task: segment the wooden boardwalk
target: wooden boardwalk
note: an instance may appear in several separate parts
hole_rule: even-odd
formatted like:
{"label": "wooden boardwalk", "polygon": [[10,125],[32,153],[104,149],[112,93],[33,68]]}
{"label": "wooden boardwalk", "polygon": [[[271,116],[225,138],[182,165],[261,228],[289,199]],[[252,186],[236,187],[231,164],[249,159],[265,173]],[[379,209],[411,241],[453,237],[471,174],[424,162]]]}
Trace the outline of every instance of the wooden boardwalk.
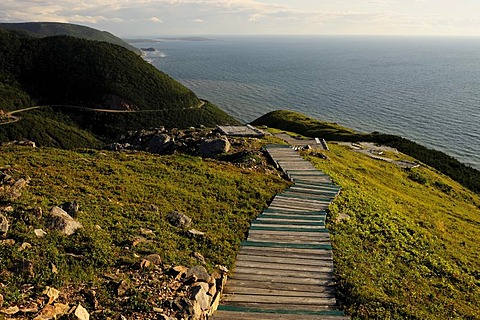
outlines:
{"label": "wooden boardwalk", "polygon": [[310,163],[302,159],[292,148],[283,146],[269,146],[265,148],[278,167],[295,183],[291,187],[276,195],[269,207],[252,222],[247,240],[242,243],[231,278],[227,283],[221,304],[213,316],[214,320],[286,319],[325,320],[351,319],[337,308],[334,289],[332,250],[329,233],[325,226],[326,209],[332,200],[338,193],[340,188],[332,183],[331,178],[318,170]]}

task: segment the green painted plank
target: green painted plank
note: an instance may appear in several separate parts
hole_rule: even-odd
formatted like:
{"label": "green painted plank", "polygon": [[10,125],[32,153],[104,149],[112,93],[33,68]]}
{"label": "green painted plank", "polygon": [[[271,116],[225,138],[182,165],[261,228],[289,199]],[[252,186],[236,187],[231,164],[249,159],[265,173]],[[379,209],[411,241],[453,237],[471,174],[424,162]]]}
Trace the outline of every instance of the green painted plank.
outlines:
{"label": "green painted plank", "polygon": [[342,188],[338,186],[331,182],[312,182],[307,180],[297,179],[295,183],[296,184],[308,185],[314,187],[328,187],[338,189]]}
{"label": "green painted plank", "polygon": [[287,225],[314,226],[325,226],[325,222],[323,221],[300,222],[296,221],[279,221],[259,220],[254,220],[251,225],[257,225],[255,226],[264,225]]}
{"label": "green painted plank", "polygon": [[[329,197],[319,197],[321,196],[316,197],[308,196],[292,195],[287,192],[289,191],[287,191],[277,194],[277,196],[281,196],[290,198],[301,199],[305,199],[318,201],[329,202],[333,199]],[[294,192],[293,190],[290,192]]]}
{"label": "green painted plank", "polygon": [[297,215],[292,215],[272,214],[262,214],[257,217],[259,218],[278,219],[303,220],[316,221],[325,221],[325,217],[324,215],[318,216],[309,216],[303,215],[305,216]]}
{"label": "green painted plank", "polygon": [[268,310],[257,308],[251,308],[235,306],[221,305],[218,308],[218,310],[225,311],[239,312],[252,313],[257,313],[280,314],[304,315],[335,316],[345,316],[344,312],[339,310],[323,310],[319,311],[303,310],[292,310],[274,309]]}
{"label": "green painted plank", "polygon": [[[337,195],[338,194],[338,190],[320,189],[315,189],[304,186],[296,185],[291,186],[293,187],[288,188],[283,192],[285,192],[289,191],[294,192],[309,194],[316,195],[324,196],[328,196],[331,198]],[[294,187],[307,189],[311,189],[309,190],[305,190],[291,189]]]}
{"label": "green painted plank", "polygon": [[298,243],[285,243],[271,242],[249,241],[244,241],[240,244],[243,246],[256,247],[262,247],[285,248],[308,249],[331,250],[332,250],[332,248],[331,244],[320,244]]}
{"label": "green painted plank", "polygon": [[326,211],[304,211],[290,212],[280,209],[275,209],[267,208],[262,211],[265,213],[282,213],[296,215],[300,215],[298,216],[305,215],[310,215],[314,216],[318,215],[322,215],[322,216],[327,214]]}
{"label": "green painted plank", "polygon": [[259,230],[270,231],[268,230],[277,231],[287,231],[306,232],[321,232],[328,233],[328,230],[324,228],[298,228],[280,227],[262,226],[252,225],[249,230]]}

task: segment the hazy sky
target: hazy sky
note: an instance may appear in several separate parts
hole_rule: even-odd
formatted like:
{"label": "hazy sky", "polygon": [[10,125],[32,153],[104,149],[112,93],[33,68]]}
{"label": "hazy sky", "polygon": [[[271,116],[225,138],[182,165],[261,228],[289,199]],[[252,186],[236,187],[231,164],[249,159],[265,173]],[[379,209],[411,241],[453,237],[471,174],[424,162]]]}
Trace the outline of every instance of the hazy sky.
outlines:
{"label": "hazy sky", "polygon": [[51,21],[77,23],[112,32],[120,36],[189,35],[205,35],[228,34],[232,35],[251,34],[366,34],[407,35],[473,35],[480,36],[480,0],[240,0],[54,0],[0,0],[0,22]]}

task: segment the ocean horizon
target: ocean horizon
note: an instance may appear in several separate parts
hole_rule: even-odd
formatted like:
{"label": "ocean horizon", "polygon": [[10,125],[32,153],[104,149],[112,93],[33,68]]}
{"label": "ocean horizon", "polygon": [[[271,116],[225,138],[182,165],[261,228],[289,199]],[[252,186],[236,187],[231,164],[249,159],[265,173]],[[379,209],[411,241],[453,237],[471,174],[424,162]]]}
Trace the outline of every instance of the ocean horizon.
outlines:
{"label": "ocean horizon", "polygon": [[364,132],[377,131],[399,135],[431,148],[442,151],[475,168],[480,170],[480,38],[471,37],[345,36],[210,36],[205,39],[199,38],[183,40],[177,37],[171,40],[159,38],[154,42],[149,41],[134,43],[138,47],[154,47],[157,51],[145,53],[145,59],[194,91],[199,97],[209,100],[241,121],[249,122],[272,110],[286,109],[300,112],[318,119],[337,123]]}

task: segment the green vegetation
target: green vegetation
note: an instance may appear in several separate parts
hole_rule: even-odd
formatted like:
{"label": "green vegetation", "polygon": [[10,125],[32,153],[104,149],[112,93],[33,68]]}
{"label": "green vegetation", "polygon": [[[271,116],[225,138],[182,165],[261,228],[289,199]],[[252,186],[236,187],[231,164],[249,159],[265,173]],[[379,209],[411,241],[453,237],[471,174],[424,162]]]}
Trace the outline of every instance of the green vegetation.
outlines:
{"label": "green vegetation", "polygon": [[31,36],[41,38],[55,36],[69,36],[83,39],[107,42],[113,44],[119,45],[136,53],[141,55],[141,51],[137,48],[132,46],[121,39],[108,32],[99,30],[85,26],[67,23],[49,22],[28,22],[26,23],[0,23],[0,28],[11,30],[21,31],[26,33]]}
{"label": "green vegetation", "polygon": [[[240,242],[244,239],[251,220],[261,211],[272,196],[286,187],[287,182],[274,175],[268,175],[212,160],[206,162],[200,158],[182,155],[172,156],[157,156],[144,153],[119,153],[88,150],[71,151],[49,148],[2,147],[1,151],[0,170],[16,178],[29,177],[31,181],[20,198],[12,203],[14,212],[5,212],[12,225],[6,239],[14,239],[16,244],[0,243],[0,283],[0,292],[5,298],[4,306],[11,306],[36,296],[47,286],[53,286],[61,290],[75,289],[81,291],[83,287],[96,288],[99,303],[103,308],[124,313],[129,311],[125,305],[121,307],[117,305],[116,288],[105,275],[115,274],[117,270],[132,269],[141,274],[138,265],[146,254],[159,253],[166,264],[180,264],[191,266],[199,263],[192,257],[195,251],[200,252],[206,259],[208,268],[220,264],[232,267]],[[69,237],[48,230],[36,207],[43,208],[43,218],[52,207],[75,199],[80,205],[78,220],[85,226],[82,230]],[[166,219],[167,215],[174,211],[184,212],[194,220],[191,227],[204,232],[204,236],[190,236],[187,230],[171,226]],[[48,232],[44,238],[37,238],[33,232],[38,227]],[[18,271],[18,264],[32,266],[31,270]],[[147,241],[134,245],[133,240],[142,235]],[[135,299],[129,299],[132,308],[139,308]],[[19,251],[24,242],[30,243],[31,247]],[[58,273],[52,272],[52,263],[58,268]],[[143,307],[152,307],[144,303]]]}
{"label": "green vegetation", "polygon": [[38,146],[52,146],[67,149],[73,149],[88,146],[92,148],[99,148],[103,144],[98,138],[84,130],[80,129],[77,124],[65,115],[61,113],[55,113],[50,109],[46,109],[41,111],[35,110],[20,114],[23,120],[10,124],[4,125],[0,125],[0,141],[6,141],[21,140],[25,137],[29,137],[30,140],[35,141]]}
{"label": "green vegetation", "polygon": [[327,140],[356,142],[361,141],[373,142],[386,145],[397,149],[401,152],[406,154],[434,168],[450,177],[476,193],[480,193],[480,173],[479,171],[460,162],[456,159],[442,152],[427,148],[417,143],[398,136],[387,134],[383,134],[375,132],[370,134],[359,133],[347,128],[334,124],[320,121],[296,112],[281,110],[271,112],[255,120],[252,124],[257,125],[266,125],[270,127],[286,130],[312,137],[320,137]]}
{"label": "green vegetation", "polygon": [[[480,261],[478,257],[478,244],[480,240],[480,197],[448,178],[427,167],[417,168],[410,172],[401,169],[392,164],[372,159],[366,155],[335,144],[330,144],[329,161],[313,156],[306,156],[320,169],[332,176],[335,182],[342,186],[342,192],[332,205],[328,225],[332,237],[339,296],[346,310],[356,319],[480,319]],[[402,156],[406,161],[412,158]]]}
{"label": "green vegetation", "polygon": [[[68,114],[81,129],[86,129],[102,138],[113,139],[129,130],[150,126],[187,127],[202,124],[206,126],[214,126],[218,124],[234,124],[239,122],[209,102],[204,106],[192,91],[157,69],[132,52],[121,47],[104,42],[92,41],[65,36],[51,37],[39,39],[0,29],[0,109],[11,111],[34,105],[70,105],[90,108],[132,110],[141,112],[135,113],[116,114],[81,112],[66,108],[54,108],[55,111]],[[38,112],[33,116],[23,116],[27,113],[16,114],[23,119],[16,125],[4,125],[0,131],[0,141],[12,136],[19,137],[19,133],[39,132],[44,128],[53,132],[58,132],[50,127],[72,126],[72,121],[66,122],[64,116],[52,117],[49,109],[45,115],[50,119],[35,124],[30,121],[32,117],[40,118],[42,114]],[[58,141],[63,138],[53,134],[51,139],[41,139],[34,142],[43,146],[55,146],[62,145],[48,141]],[[34,140],[39,136],[26,134],[21,137]],[[74,145],[94,148],[95,144]]]}

